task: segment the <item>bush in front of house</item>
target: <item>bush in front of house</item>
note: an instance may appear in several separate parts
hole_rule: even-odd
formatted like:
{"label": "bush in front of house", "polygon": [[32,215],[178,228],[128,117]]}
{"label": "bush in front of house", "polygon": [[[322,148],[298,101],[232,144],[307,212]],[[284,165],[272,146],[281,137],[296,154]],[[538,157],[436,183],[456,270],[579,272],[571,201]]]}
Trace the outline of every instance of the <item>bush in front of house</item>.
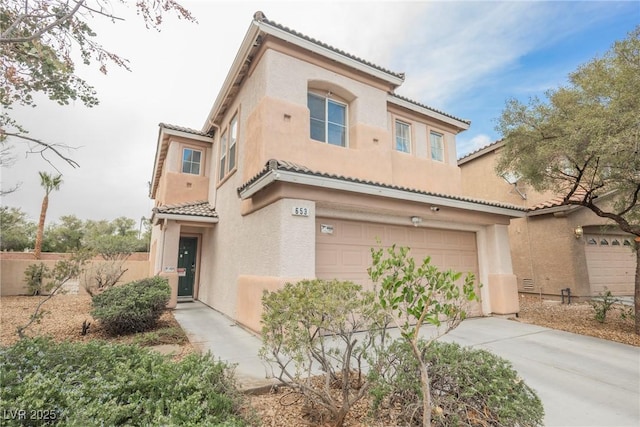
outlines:
{"label": "bush in front of house", "polygon": [[[457,344],[436,341],[426,347],[422,341],[422,353],[429,370],[432,399],[432,427],[455,426],[509,426],[530,427],[542,425],[544,413],[542,402],[533,390],[521,379],[508,361],[484,350],[461,347]],[[408,344],[397,340],[387,351],[388,369],[380,374],[373,372],[371,392],[374,412],[386,407],[402,408],[397,424],[411,426],[422,426],[422,401],[419,366]]]}
{"label": "bush in front of house", "polygon": [[146,331],[155,327],[160,316],[165,309],[171,294],[171,290],[167,280],[156,276],[109,289],[100,294],[96,295],[92,298],[93,308],[91,315],[100,321],[105,330],[112,335],[119,335]]}
{"label": "bush in front of house", "polygon": [[[243,396],[237,390],[232,370],[224,363],[214,361],[210,356],[190,355],[176,363],[164,356],[133,345],[111,344],[101,341],[85,343],[56,343],[46,338],[22,339],[12,347],[0,348],[0,365],[2,369],[2,386],[0,390],[0,405],[4,415],[3,426],[56,424],[75,426],[103,425],[116,426],[124,425],[133,426],[166,425],[196,426],[205,425],[228,426],[243,426],[249,424],[242,414]],[[24,410],[27,418],[20,421],[18,410]]]}

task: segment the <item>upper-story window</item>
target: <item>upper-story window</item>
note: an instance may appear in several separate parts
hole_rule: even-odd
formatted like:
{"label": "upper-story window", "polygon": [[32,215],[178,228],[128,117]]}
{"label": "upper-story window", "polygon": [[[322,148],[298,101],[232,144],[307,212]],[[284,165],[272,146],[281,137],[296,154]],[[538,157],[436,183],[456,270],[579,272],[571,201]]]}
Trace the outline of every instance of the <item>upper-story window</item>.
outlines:
{"label": "upper-story window", "polygon": [[430,134],[431,159],[442,162],[444,161],[444,135],[439,133],[431,131]]}
{"label": "upper-story window", "polygon": [[227,146],[227,131],[222,133],[220,140],[220,151],[219,174],[219,180],[221,180],[225,177],[226,171]]}
{"label": "upper-story window", "polygon": [[183,148],[182,165],[182,173],[192,174],[199,175],[202,156],[202,151],[196,150],[189,148]]}
{"label": "upper-story window", "polygon": [[219,181],[221,181],[235,169],[237,161],[238,126],[238,117],[236,113],[231,120],[227,129],[224,130],[220,138],[219,177]]}
{"label": "upper-story window", "polygon": [[411,126],[407,123],[399,120],[395,120],[395,137],[396,143],[395,147],[397,151],[408,153],[410,153],[411,149]]}
{"label": "upper-story window", "polygon": [[238,133],[238,128],[237,115],[233,117],[230,123],[229,130],[229,141],[228,164],[228,173],[234,169],[236,162],[236,149]]}
{"label": "upper-story window", "polygon": [[308,93],[308,107],[310,111],[310,137],[315,140],[343,147],[347,147],[347,105],[336,100],[313,93]]}

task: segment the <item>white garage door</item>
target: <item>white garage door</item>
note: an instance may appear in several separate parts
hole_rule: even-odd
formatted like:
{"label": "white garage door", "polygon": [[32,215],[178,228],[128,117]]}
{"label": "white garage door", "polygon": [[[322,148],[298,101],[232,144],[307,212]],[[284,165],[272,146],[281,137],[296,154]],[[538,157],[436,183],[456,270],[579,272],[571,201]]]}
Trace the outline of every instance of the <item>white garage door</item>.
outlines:
{"label": "white garage door", "polygon": [[605,287],[616,295],[633,295],[636,257],[632,250],[632,238],[624,235],[609,234],[585,235],[586,243],[585,252],[591,290],[594,296],[605,291]]}
{"label": "white garage door", "polygon": [[[451,269],[465,273],[472,272],[478,277],[478,260],[475,233],[470,232],[434,229],[419,227],[388,225],[354,221],[318,218],[316,226],[316,274],[318,278],[348,280],[367,286],[371,284],[366,270],[371,264],[371,248],[379,246],[377,239],[385,246],[394,245],[411,247],[410,255],[418,262],[430,255],[433,264],[442,269]],[[480,303],[474,303],[469,310],[469,315],[478,316],[482,314]]]}

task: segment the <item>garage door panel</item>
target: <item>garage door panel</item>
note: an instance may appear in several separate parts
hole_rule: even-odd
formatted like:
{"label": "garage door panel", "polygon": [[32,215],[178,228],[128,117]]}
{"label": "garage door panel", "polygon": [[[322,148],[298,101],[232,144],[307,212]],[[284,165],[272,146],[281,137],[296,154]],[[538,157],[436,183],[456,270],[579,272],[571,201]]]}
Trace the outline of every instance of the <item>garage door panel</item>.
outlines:
{"label": "garage door panel", "polygon": [[[443,270],[451,269],[465,273],[471,272],[478,277],[478,266],[475,233],[432,229],[420,227],[387,225],[353,221],[319,218],[317,222],[316,274],[318,278],[332,280],[330,279],[350,280],[367,287],[372,286],[366,270],[371,266],[371,247],[378,247],[378,239],[385,248],[393,244],[411,247],[410,254],[418,263],[427,256],[431,257],[432,264]],[[469,310],[470,315],[482,315],[480,303],[474,303]],[[333,234],[324,234],[319,231],[322,223],[333,227]]]}
{"label": "garage door panel", "polygon": [[624,241],[630,242],[629,238],[625,236],[612,234],[600,234],[596,235],[585,235],[585,253],[591,291],[594,295],[605,291],[605,288],[618,295],[633,294],[635,274],[635,255],[632,251],[629,243],[625,246]]}

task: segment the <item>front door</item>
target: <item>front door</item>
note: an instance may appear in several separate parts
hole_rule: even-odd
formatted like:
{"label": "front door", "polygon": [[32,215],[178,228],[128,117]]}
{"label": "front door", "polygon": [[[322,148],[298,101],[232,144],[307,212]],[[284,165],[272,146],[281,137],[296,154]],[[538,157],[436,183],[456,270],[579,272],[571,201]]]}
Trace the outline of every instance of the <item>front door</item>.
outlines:
{"label": "front door", "polygon": [[195,275],[196,271],[197,237],[181,237],[179,241],[179,245],[178,264],[177,262],[179,279],[178,286],[178,297],[193,297],[194,292]]}

